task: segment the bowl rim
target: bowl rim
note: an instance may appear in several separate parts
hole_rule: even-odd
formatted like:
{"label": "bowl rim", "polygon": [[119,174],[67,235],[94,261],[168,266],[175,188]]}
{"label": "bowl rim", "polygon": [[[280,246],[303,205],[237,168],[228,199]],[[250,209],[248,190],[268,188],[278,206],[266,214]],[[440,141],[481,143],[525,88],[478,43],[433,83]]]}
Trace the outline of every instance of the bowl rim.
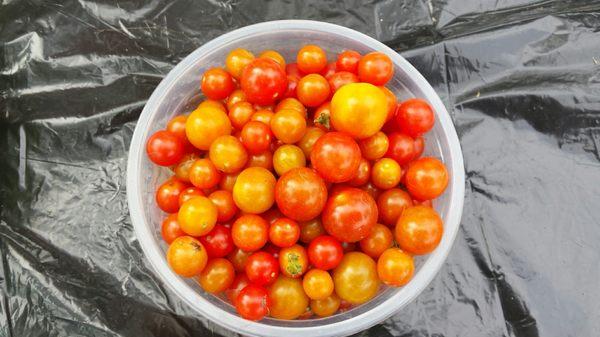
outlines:
{"label": "bowl rim", "polygon": [[[292,337],[308,335],[321,336],[336,336],[347,335],[364,330],[384,320],[413,300],[429,285],[443,264],[452,246],[459,228],[463,209],[465,182],[463,158],[457,134],[451,119],[443,103],[429,83],[411,64],[395,51],[384,44],[369,36],[349,28],[329,23],[309,20],[282,20],[259,23],[243,27],[224,34],[202,45],[176,65],[159,84],[148,100],[138,120],[130,145],[127,167],[127,196],[131,219],[138,241],[146,258],[154,271],[166,286],[197,312],[214,322],[229,329],[246,335],[261,336],[283,336]],[[139,173],[145,146],[142,142],[152,115],[168,90],[201,55],[222,44],[261,32],[275,30],[296,30],[307,29],[324,33],[334,32],[358,41],[369,47],[387,54],[396,66],[411,74],[411,79],[423,92],[425,97],[433,107],[437,118],[441,123],[449,150],[449,162],[444,163],[449,166],[452,173],[449,187],[448,212],[445,226],[449,232],[444,234],[439,246],[429,255],[412,281],[377,306],[363,313],[335,323],[302,327],[276,326],[247,320],[216,307],[188,285],[170,269],[160,248],[144,238],[152,237],[153,233],[147,225],[142,210],[143,202],[138,192],[140,184]]]}

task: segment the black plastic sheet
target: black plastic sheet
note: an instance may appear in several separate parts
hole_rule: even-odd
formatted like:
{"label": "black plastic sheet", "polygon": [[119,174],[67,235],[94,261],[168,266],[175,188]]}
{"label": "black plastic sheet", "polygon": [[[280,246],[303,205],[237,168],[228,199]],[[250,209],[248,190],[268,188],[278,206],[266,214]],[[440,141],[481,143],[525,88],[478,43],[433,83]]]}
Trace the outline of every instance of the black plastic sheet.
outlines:
{"label": "black plastic sheet", "polygon": [[454,120],[464,152],[467,190],[461,230],[445,265],[428,289],[414,302],[388,320],[359,335],[372,336],[597,336],[600,329],[600,5],[597,1],[451,0],[263,2],[253,1],[97,1],[87,0],[54,2],[12,0],[0,4],[0,258],[0,336],[229,336],[233,334],[198,316],[168,291],[151,271],[133,234],[126,201],[125,172],[129,142],[137,119],[149,95],[162,78],[177,62],[203,43],[227,31],[261,21],[296,18],[326,21],[350,27],[379,39],[397,50],[422,72],[443,99]]}

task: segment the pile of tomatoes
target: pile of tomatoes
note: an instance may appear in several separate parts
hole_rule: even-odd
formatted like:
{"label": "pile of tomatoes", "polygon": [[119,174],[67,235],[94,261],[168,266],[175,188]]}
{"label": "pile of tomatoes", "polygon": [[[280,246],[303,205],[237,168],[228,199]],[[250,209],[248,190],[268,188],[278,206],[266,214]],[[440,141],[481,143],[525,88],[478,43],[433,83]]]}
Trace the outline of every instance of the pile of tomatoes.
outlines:
{"label": "pile of tomatoes", "polygon": [[255,57],[249,50],[237,49],[230,52],[223,68],[211,68],[202,75],[201,90],[207,99],[188,115],[177,116],[147,140],[147,154],[155,164],[172,168],[173,175],[158,188],[156,198],[159,207],[168,214],[162,225],[162,236],[168,245],[167,261],[174,272],[184,277],[194,277],[205,291],[229,300],[242,317],[256,321],[267,315],[280,319],[326,317],[372,299],[382,285],[403,286],[412,278],[414,271],[413,256],[431,253],[440,242],[443,231],[442,221],[430,202],[443,193],[448,183],[448,174],[443,163],[434,157],[422,157],[424,145],[423,135],[434,126],[434,114],[429,104],[420,98],[401,101],[385,86],[392,78],[394,69],[389,57],[379,51],[361,55],[355,51],[342,51],[334,62],[328,63],[326,54],[319,46],[307,45],[298,50],[296,63],[288,64],[279,52],[268,50]]}

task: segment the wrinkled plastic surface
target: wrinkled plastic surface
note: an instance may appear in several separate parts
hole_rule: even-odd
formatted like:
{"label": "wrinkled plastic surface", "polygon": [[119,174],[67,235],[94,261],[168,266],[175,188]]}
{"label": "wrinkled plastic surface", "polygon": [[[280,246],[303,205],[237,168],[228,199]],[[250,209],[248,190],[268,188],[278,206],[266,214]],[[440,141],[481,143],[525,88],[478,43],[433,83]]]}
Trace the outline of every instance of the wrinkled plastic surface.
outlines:
{"label": "wrinkled plastic surface", "polygon": [[172,66],[203,43],[227,31],[256,22],[288,18],[303,18],[337,23],[371,35],[399,51],[431,82],[453,117],[463,148],[467,181],[461,229],[444,267],[427,290],[395,316],[361,334],[365,336],[596,336],[600,328],[600,118],[600,3],[592,1],[529,1],[521,0],[479,1],[449,0],[346,2],[151,1],[144,5],[130,1],[66,1],[58,3],[14,0],[0,4],[0,206],[0,336],[232,336],[232,334],[198,316],[164,287],[150,270],[133,233],[126,200],[125,173],[129,143],[137,119],[149,95]]}

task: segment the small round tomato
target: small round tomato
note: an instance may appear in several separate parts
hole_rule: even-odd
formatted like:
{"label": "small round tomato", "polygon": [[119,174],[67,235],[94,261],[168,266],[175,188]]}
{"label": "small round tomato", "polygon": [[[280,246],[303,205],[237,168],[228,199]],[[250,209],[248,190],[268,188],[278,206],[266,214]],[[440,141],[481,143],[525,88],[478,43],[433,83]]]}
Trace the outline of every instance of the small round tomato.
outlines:
{"label": "small round tomato", "polygon": [[274,115],[275,114],[271,111],[267,110],[257,110],[252,116],[250,120],[253,121],[258,121],[270,126],[271,121]]}
{"label": "small round tomato", "polygon": [[297,144],[303,152],[306,158],[310,158],[310,155],[312,151],[313,147],[316,142],[325,132],[321,129],[317,127],[313,126],[314,127],[308,127],[303,137]]}
{"label": "small round tomato", "polygon": [[227,98],[235,88],[235,84],[232,77],[228,72],[221,68],[211,68],[204,72],[201,81],[201,89],[205,96],[210,99],[217,100],[221,100]]}
{"label": "small round tomato", "polygon": [[268,223],[260,216],[252,214],[247,214],[239,217],[234,223],[231,230],[234,243],[236,246],[246,251],[255,251],[263,247],[267,243],[268,237]]}
{"label": "small round tomato", "polygon": [[185,144],[183,140],[169,131],[161,130],[153,134],[148,140],[146,148],[147,154],[150,160],[154,163],[161,166],[169,166],[177,164],[181,160],[184,155],[185,149]]}
{"label": "small round tomato", "polygon": [[267,150],[259,154],[254,154],[250,156],[246,165],[246,168],[251,167],[260,167],[264,168],[268,170],[272,170],[273,168],[273,154],[271,151]]}
{"label": "small round tomato", "polygon": [[380,224],[376,224],[373,228],[368,236],[360,241],[359,244],[362,251],[363,252],[373,258],[376,259],[387,249],[391,247],[393,243],[393,235],[390,229],[384,225]]}
{"label": "small round tomato", "polygon": [[[231,110],[234,105],[240,102],[246,102],[246,96],[243,90],[239,89],[235,89],[229,96],[226,101],[226,104],[227,110]],[[233,125],[233,120],[232,123]]]}
{"label": "small round tomato", "polygon": [[239,79],[245,67],[253,61],[255,57],[251,52],[245,49],[238,48],[231,51],[227,56],[225,61],[226,67],[228,71],[234,78]]}
{"label": "small round tomato", "polygon": [[388,150],[385,156],[395,160],[398,164],[403,165],[407,164],[413,159],[415,154],[415,150],[414,146],[415,142],[413,138],[408,135],[401,133],[393,133],[388,135],[389,145]]}
{"label": "small round tomato", "polygon": [[255,110],[251,103],[243,101],[233,104],[229,109],[228,116],[234,128],[239,130],[243,128],[244,125],[250,121],[252,117],[255,112]]}
{"label": "small round tomato", "polygon": [[241,139],[242,143],[247,150],[251,154],[258,154],[263,152],[269,149],[271,145],[271,134],[270,127],[262,122],[251,121],[244,125],[241,134]]}
{"label": "small round tomato", "polygon": [[243,145],[237,137],[226,135],[218,138],[211,144],[209,152],[209,157],[216,168],[226,173],[234,173],[240,171],[245,166],[248,156],[247,152]]}
{"label": "small round tomato", "polygon": [[285,70],[286,68],[286,64],[285,59],[281,54],[274,50],[264,50],[259,56],[259,58],[266,58],[270,59],[274,61],[281,66],[281,68]]}
{"label": "small round tomato", "polygon": [[324,270],[329,270],[335,268],[341,261],[344,254],[342,246],[338,240],[331,236],[326,235],[322,235],[313,239],[308,247],[308,255],[310,263],[317,268]]}
{"label": "small round tomato", "polygon": [[414,141],[414,145],[413,160],[420,158],[423,153],[425,146],[425,142],[424,138],[419,136],[420,137],[416,137]]}
{"label": "small round tomato", "polygon": [[334,62],[329,62],[326,67],[318,73],[327,79],[336,72],[336,63]]}
{"label": "small round tomato", "polygon": [[405,133],[414,137],[420,136],[428,131],[433,127],[435,120],[434,114],[432,108],[425,100],[417,98],[413,98],[405,101],[398,105],[396,112],[395,120],[400,130]]}
{"label": "small round tomato", "polygon": [[206,250],[209,257],[212,258],[217,258],[224,257],[231,253],[234,249],[234,245],[230,229],[220,224],[216,224],[210,232],[203,236],[199,238]]}
{"label": "small round tomato", "polygon": [[[222,102],[215,100],[207,99],[203,101],[197,106],[197,109],[214,108],[215,108],[224,112],[227,113],[227,110]],[[186,120],[186,125],[187,123],[187,118]]]}
{"label": "small round tomato", "polygon": [[245,267],[248,257],[253,253],[251,252],[247,252],[239,248],[235,247],[232,253],[230,253],[227,257],[227,258],[232,264],[233,265],[236,272],[243,273],[245,272]]}
{"label": "small round tomato", "polygon": [[263,286],[269,285],[275,281],[279,274],[279,266],[278,262],[273,255],[266,252],[260,251],[252,254],[246,261],[245,272],[251,283]]}
{"label": "small round tomato", "polygon": [[181,207],[178,214],[178,220],[182,230],[189,235],[194,236],[200,236],[208,234],[215,226],[217,219],[217,208],[207,197],[196,197],[185,202]]}
{"label": "small round tomato", "polygon": [[208,197],[213,203],[217,207],[218,215],[217,222],[223,223],[228,221],[232,219],[235,215],[237,213],[238,209],[234,202],[231,192],[226,190],[219,190],[210,194]]}
{"label": "small round tomato", "polygon": [[296,110],[286,109],[277,112],[272,118],[270,125],[272,131],[276,138],[287,144],[292,144],[298,142],[304,135],[306,128],[306,120],[302,114]]}
{"label": "small round tomato", "polygon": [[448,185],[448,174],[445,165],[438,159],[431,157],[423,157],[412,162],[408,167],[405,178],[405,184],[409,192],[415,199],[422,200],[430,200],[436,198],[442,194]]}
{"label": "small round tomato", "polygon": [[354,177],[360,164],[361,158],[360,149],[357,143],[349,136],[340,132],[329,132],[319,138],[314,145],[311,154],[311,162],[317,172],[327,181],[336,183],[348,181]]}
{"label": "small round tomato", "polygon": [[176,177],[184,182],[189,183],[189,175],[190,169],[196,160],[199,159],[198,155],[194,153],[191,153],[184,156],[179,163],[175,166],[174,171]]}
{"label": "small round tomato", "polygon": [[325,230],[322,225],[320,217],[319,217],[300,223],[300,242],[307,244],[311,242],[316,238],[324,234],[325,234]]}
{"label": "small round tomato", "polygon": [[294,98],[285,98],[276,105],[275,111],[277,112],[281,110],[286,110],[290,109],[292,110],[296,110],[302,114],[305,117],[307,113],[306,109],[298,99]]}
{"label": "small round tomato", "polygon": [[388,158],[382,158],[377,161],[373,166],[372,170],[371,179],[375,186],[381,189],[389,189],[397,186],[400,182],[401,177],[402,173],[401,167],[395,160]]}
{"label": "small round tomato", "polygon": [[373,199],[377,199],[379,195],[382,191],[378,188],[371,182],[368,182],[368,183],[362,186],[361,189],[363,190],[373,197]]}
{"label": "small round tomato", "polygon": [[179,197],[182,192],[188,187],[185,183],[175,178],[171,178],[166,181],[157,189],[156,196],[156,201],[159,208],[165,212],[170,213],[176,213],[179,209]]}
{"label": "small round tomato", "polygon": [[330,124],[331,106],[330,102],[326,102],[317,108],[314,113],[313,124],[317,127],[325,131],[330,130],[331,126]]}
{"label": "small round tomato", "polygon": [[382,253],[377,262],[377,268],[378,276],[382,282],[388,285],[397,287],[402,286],[408,283],[414,274],[414,264],[413,257],[410,255],[397,248],[389,248]]}
{"label": "small round tomato", "polygon": [[378,88],[368,83],[351,83],[345,85],[336,91],[331,101],[331,114],[330,118],[332,127],[339,131],[344,132],[354,137],[361,139],[370,137],[379,131],[384,124],[387,116],[387,100],[385,94]]}
{"label": "small round tomato", "polygon": [[309,304],[309,300],[304,291],[300,280],[282,276],[280,276],[270,288],[269,295],[272,302],[270,313],[271,316],[278,319],[284,319],[288,320],[295,319],[305,313],[306,309]]}
{"label": "small round tomato", "polygon": [[204,192],[200,189],[195,187],[189,187],[180,193],[178,200],[179,206],[184,205],[182,204],[189,200],[196,197],[203,197],[205,196]]}
{"label": "small round tomato", "polygon": [[385,155],[388,150],[389,144],[388,138],[385,133],[379,131],[372,136],[361,140],[359,144],[363,157],[369,160],[376,160],[381,158]]}
{"label": "small round tomato", "polygon": [[355,83],[359,82],[358,77],[353,73],[345,71],[341,71],[335,73],[328,78],[328,82],[330,87],[331,96],[340,88],[345,85],[351,83]]}
{"label": "small round tomato", "polygon": [[289,247],[295,244],[298,240],[300,236],[300,227],[297,222],[291,219],[283,217],[284,218],[279,218],[272,222],[269,231],[269,238],[272,243],[277,246],[282,248]]}
{"label": "small round tomato", "polygon": [[322,76],[318,74],[310,74],[301,78],[297,85],[296,92],[299,101],[304,105],[310,107],[317,107],[325,102],[330,96],[331,91],[329,82]]}
{"label": "small round tomato", "polygon": [[330,196],[322,212],[322,220],[325,230],[331,235],[340,241],[349,242],[356,242],[368,236],[372,228],[376,223],[378,216],[377,206],[373,198],[366,192],[360,189],[354,188],[342,188]]}
{"label": "small round tomato", "polygon": [[235,277],[229,288],[225,291],[225,293],[230,302],[234,305],[235,305],[235,301],[237,297],[243,288],[244,288],[250,283],[247,277],[244,273],[240,273],[240,274],[235,275]]}
{"label": "small round tomato", "polygon": [[[206,158],[202,158],[195,161],[192,165],[189,172],[189,179],[192,184],[197,187],[201,189],[209,189],[217,185],[221,179],[221,174],[210,160]],[[225,137],[231,137],[230,135]]]}
{"label": "small round tomato", "polygon": [[226,113],[219,109],[206,107],[207,108],[198,108],[191,113],[186,122],[186,134],[190,142],[197,148],[204,150],[208,150],[215,139],[221,136],[230,134],[232,130],[230,121]]}
{"label": "small round tomato", "polygon": [[217,258],[209,261],[199,276],[198,280],[203,289],[207,292],[215,294],[222,292],[229,288],[234,280],[235,272],[231,262],[223,258]]}
{"label": "small round tomato", "polygon": [[261,167],[251,167],[243,170],[239,175],[235,183],[233,190],[233,197],[236,204],[243,212],[258,214],[267,211],[273,204],[275,200],[275,189],[276,179],[270,171]]}
{"label": "small round tomato", "polygon": [[361,304],[371,299],[376,295],[379,288],[379,280],[377,275],[376,264],[374,260],[366,254],[358,252],[350,252],[345,255],[339,265],[333,272],[334,287],[337,294],[340,298],[353,304]]}
{"label": "small round tomato", "polygon": [[425,206],[413,206],[405,209],[399,218],[395,228],[395,238],[402,250],[409,253],[419,255],[427,254],[433,251],[438,245],[441,240],[443,229],[442,220],[433,208]]}
{"label": "small round tomato", "polygon": [[301,48],[298,52],[296,62],[297,60],[297,66],[300,71],[307,74],[320,72],[327,64],[327,58],[325,53],[323,49],[318,46],[314,45],[306,45]]}
{"label": "small round tomato", "polygon": [[170,245],[167,252],[167,261],[172,270],[177,274],[184,277],[191,277],[200,274],[205,267],[208,259],[206,251],[199,240],[189,236],[182,236],[175,239]]}
{"label": "small round tomato", "polygon": [[256,285],[250,284],[241,290],[236,299],[235,307],[237,311],[243,318],[254,321],[258,321],[268,314],[271,306],[271,301],[267,290],[263,287]]}
{"label": "small round tomato", "polygon": [[394,67],[390,58],[385,54],[381,52],[371,52],[362,57],[359,62],[358,69],[358,75],[361,81],[370,83],[379,86],[385,85],[392,77],[394,72]]}
{"label": "small round tomato", "polygon": [[404,209],[413,206],[412,199],[408,193],[398,188],[393,188],[388,190],[387,190],[380,194],[377,199],[380,221],[385,224],[391,227],[395,226]]}
{"label": "small round tomato", "polygon": [[[167,244],[171,244],[176,238],[186,235],[181,229],[177,220],[177,214],[175,213],[170,215],[163,220],[161,227],[161,233],[162,237]],[[298,230],[299,233],[299,227]]]}
{"label": "small round tomato", "polygon": [[305,273],[308,268],[308,258],[305,250],[303,246],[296,244],[290,247],[282,248],[279,253],[279,263],[282,274],[289,277],[295,278],[299,278]]}
{"label": "small round tomato", "polygon": [[303,167],[290,170],[286,173],[277,181],[275,189],[275,199],[279,208],[284,215],[292,219],[299,221],[307,221],[316,217],[320,214],[327,200],[327,188],[321,177],[313,170]]}
{"label": "small round tomato", "polygon": [[272,104],[278,99],[283,96],[287,89],[287,75],[278,63],[268,58],[259,58],[254,60],[245,67],[242,73],[241,80],[241,88],[245,92],[249,102],[262,105],[268,105]]}
{"label": "small round tomato", "polygon": [[310,305],[311,310],[316,316],[321,317],[327,317],[332,315],[337,312],[340,307],[340,299],[335,293],[330,296],[324,299],[316,300],[311,300]]}
{"label": "small round tomato", "polygon": [[345,71],[353,73],[358,73],[358,67],[361,56],[359,53],[353,50],[346,50],[339,54],[337,59],[336,66],[337,71]]}
{"label": "small round tomato", "polygon": [[348,185],[356,187],[359,186],[363,185],[368,182],[371,177],[371,166],[369,162],[369,161],[362,157],[355,176],[349,181],[348,180]]}
{"label": "small round tomato", "polygon": [[306,159],[303,151],[298,146],[286,144],[277,148],[273,155],[273,166],[276,173],[280,176],[284,174],[292,169],[301,167],[305,167],[306,163]]}
{"label": "small round tomato", "polygon": [[233,174],[223,174],[221,180],[219,184],[219,188],[223,190],[227,190],[232,192],[239,173],[235,173]]}
{"label": "small round tomato", "polygon": [[333,293],[334,287],[333,281],[330,274],[324,270],[316,269],[312,269],[304,275],[302,285],[305,292],[308,297],[313,300],[324,299],[328,297]]}

